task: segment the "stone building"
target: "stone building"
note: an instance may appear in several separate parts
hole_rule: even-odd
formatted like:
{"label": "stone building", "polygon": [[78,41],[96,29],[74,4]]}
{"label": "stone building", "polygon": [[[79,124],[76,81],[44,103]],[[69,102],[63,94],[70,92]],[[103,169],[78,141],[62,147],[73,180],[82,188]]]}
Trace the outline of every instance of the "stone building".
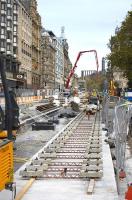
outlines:
{"label": "stone building", "polygon": [[63,40],[63,45],[64,59],[64,86],[66,86],[66,82],[71,69],[72,69],[72,64],[69,57],[68,52],[68,44],[66,40]]}
{"label": "stone building", "polygon": [[41,80],[41,18],[37,10],[37,1],[35,0],[21,0],[23,3],[28,13],[29,13],[32,20],[32,86],[34,89],[38,89],[40,88]]}
{"label": "stone building", "polygon": [[1,0],[0,3],[0,53],[2,53],[6,55],[7,62],[6,67],[6,73],[8,81],[9,84],[11,88],[15,88],[19,83],[19,79],[17,79],[17,75],[19,75],[19,67],[20,63],[18,61],[18,7],[19,5],[17,0]]}
{"label": "stone building", "polygon": [[[19,70],[21,75],[25,78],[21,80],[24,82],[23,83],[23,87],[26,88],[31,88],[32,86],[32,20],[29,14],[22,3],[20,2],[19,1],[18,14],[19,18],[18,19],[18,58],[21,63],[20,68]],[[21,87],[21,86],[22,85],[18,86]]]}
{"label": "stone building", "polygon": [[60,37],[56,37],[56,54],[55,69],[55,91],[58,92],[63,91],[64,87],[64,56],[63,47],[62,38]]}
{"label": "stone building", "polygon": [[95,70],[81,70],[81,77],[83,81],[86,77],[87,78],[92,75],[96,74],[98,72]]}
{"label": "stone building", "polygon": [[55,63],[56,45],[56,38],[53,32],[51,31],[44,31],[42,34],[41,46],[42,58],[42,73],[41,90],[42,88],[45,92],[45,95],[52,95],[54,94],[55,84]]}
{"label": "stone building", "polygon": [[56,52],[56,62],[55,73],[56,71],[55,86],[56,90],[59,90],[57,91],[62,92],[65,88],[66,83],[71,67],[72,69],[72,64],[70,60],[68,52],[69,48],[68,43],[66,38],[65,40],[65,28],[63,25],[61,28],[61,37],[56,38],[57,42],[56,47],[57,51]]}

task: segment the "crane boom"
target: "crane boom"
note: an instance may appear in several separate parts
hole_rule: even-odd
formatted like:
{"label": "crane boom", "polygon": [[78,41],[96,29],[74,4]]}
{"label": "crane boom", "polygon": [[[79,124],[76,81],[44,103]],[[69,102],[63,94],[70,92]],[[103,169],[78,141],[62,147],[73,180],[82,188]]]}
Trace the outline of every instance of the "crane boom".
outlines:
{"label": "crane boom", "polygon": [[67,78],[66,85],[66,89],[70,88],[69,87],[69,84],[72,76],[73,76],[74,73],[76,68],[77,68],[77,64],[79,60],[81,55],[85,53],[94,52],[95,53],[95,57],[97,69],[97,74],[98,72],[99,65],[98,60],[97,51],[95,50],[89,50],[85,51],[81,51],[79,52],[77,57],[76,60],[76,61],[72,69],[71,69],[69,74]]}

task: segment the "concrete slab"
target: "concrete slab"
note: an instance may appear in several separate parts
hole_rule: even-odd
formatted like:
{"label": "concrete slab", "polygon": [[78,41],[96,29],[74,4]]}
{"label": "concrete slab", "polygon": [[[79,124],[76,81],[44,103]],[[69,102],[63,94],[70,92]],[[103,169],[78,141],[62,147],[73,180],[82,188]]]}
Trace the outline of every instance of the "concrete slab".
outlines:
{"label": "concrete slab", "polygon": [[[113,167],[113,165],[110,152],[109,145],[104,142],[105,136],[105,132],[102,132],[102,141],[103,147],[102,145],[103,155],[103,177],[100,179],[95,181],[95,186],[94,191],[92,195],[88,195],[87,193],[88,183],[89,183],[88,179],[83,180],[81,179],[46,179],[36,180],[33,184],[32,186],[24,196],[21,200],[37,200],[35,199],[44,200],[107,200],[119,200],[118,198],[116,185]],[[27,180],[22,180],[22,179],[19,175],[19,171],[23,169],[24,169],[27,164],[26,164],[20,168],[15,174],[15,179],[17,187],[17,194],[27,182]],[[12,197],[11,192],[7,191],[2,191],[0,194],[0,200],[12,200]],[[36,155],[34,155],[35,159]],[[40,152],[42,151],[41,149]]]}

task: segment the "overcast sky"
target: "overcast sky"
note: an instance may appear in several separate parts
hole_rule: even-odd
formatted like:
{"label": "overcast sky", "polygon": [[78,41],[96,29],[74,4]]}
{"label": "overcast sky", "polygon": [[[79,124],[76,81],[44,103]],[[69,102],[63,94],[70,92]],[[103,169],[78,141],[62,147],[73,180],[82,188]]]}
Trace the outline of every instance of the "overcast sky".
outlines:
{"label": "overcast sky", "polygon": [[[116,26],[120,26],[121,22],[125,19],[127,12],[132,9],[132,4],[131,0],[38,0],[38,10],[42,18],[42,25],[47,29],[53,31],[56,36],[61,36],[61,27],[64,26],[65,28],[65,36],[68,42],[69,46],[69,57],[74,65],[78,52],[81,51],[93,49],[96,49],[98,54],[100,69],[101,67],[101,58],[107,54],[108,54],[109,50],[107,47],[110,38],[114,33]],[[82,56],[78,64],[78,68],[76,71],[79,76],[82,69],[96,69],[94,53],[89,53]]]}

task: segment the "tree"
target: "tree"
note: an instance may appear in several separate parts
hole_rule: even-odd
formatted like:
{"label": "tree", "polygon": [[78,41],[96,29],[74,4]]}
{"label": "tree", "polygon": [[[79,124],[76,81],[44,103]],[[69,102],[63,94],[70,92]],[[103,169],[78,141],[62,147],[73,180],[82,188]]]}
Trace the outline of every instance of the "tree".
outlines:
{"label": "tree", "polygon": [[111,64],[111,68],[115,70],[117,68],[119,68],[124,74],[128,79],[128,86],[131,87],[132,87],[132,11],[129,11],[125,19],[122,23],[120,28],[116,29],[116,31],[115,35],[110,38],[108,46],[110,48],[111,52],[107,57]]}
{"label": "tree", "polygon": [[103,89],[104,79],[105,79],[103,75],[99,74],[98,73],[98,77],[97,74],[94,74],[90,76],[86,79],[86,87],[88,91],[89,89],[92,90],[94,89],[99,91],[103,91]]}

